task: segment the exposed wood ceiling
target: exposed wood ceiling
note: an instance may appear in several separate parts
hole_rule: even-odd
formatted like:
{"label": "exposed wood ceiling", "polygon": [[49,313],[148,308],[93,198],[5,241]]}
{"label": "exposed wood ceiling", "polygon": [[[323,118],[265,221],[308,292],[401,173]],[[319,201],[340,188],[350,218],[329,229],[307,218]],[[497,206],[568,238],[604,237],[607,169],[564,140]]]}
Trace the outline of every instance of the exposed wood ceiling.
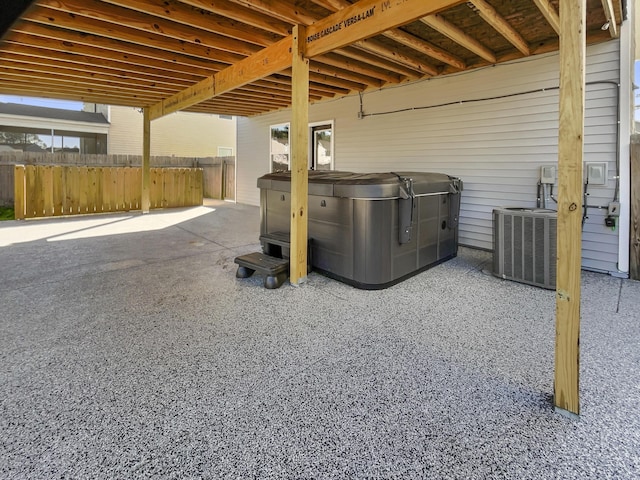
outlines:
{"label": "exposed wood ceiling", "polygon": [[[311,25],[356,2],[347,0],[37,0],[31,4],[15,0],[12,10],[2,5],[0,17],[16,18],[11,26],[6,25],[0,43],[0,93],[35,96],[139,107],[151,106],[291,35],[294,24]],[[427,77],[450,74],[558,49],[558,0],[474,0],[455,3],[445,10],[312,58],[310,65],[310,98],[312,102]],[[291,72],[289,68],[189,107],[188,111],[238,115],[252,115],[288,107],[291,102]],[[605,41],[617,36],[622,18],[621,0],[588,0],[587,37],[589,43]],[[380,0],[381,8],[404,0]]]}

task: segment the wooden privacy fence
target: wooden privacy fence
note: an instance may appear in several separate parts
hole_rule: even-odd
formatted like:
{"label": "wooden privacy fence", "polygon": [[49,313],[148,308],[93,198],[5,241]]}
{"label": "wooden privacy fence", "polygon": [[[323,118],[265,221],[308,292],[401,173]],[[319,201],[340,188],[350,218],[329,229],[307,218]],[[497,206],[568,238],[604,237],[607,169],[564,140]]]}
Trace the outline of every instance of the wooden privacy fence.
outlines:
{"label": "wooden privacy fence", "polygon": [[[16,219],[65,215],[84,214],[136,210],[141,208],[141,176],[142,172],[140,167],[93,167],[34,165],[14,165],[14,206]],[[202,205],[203,197],[203,178],[201,169],[185,168],[152,168],[150,186],[150,208],[164,208]]]}
{"label": "wooden privacy fence", "polygon": [[228,200],[235,200],[235,157],[216,157],[212,158],[198,159],[197,166],[203,168],[204,182],[204,196],[207,198],[212,198]]}
{"label": "wooden privacy fence", "polygon": [[[94,154],[81,154],[65,152],[52,153],[48,152],[0,152],[0,205],[14,205],[13,176],[13,165],[85,166],[90,167],[141,167],[142,159],[141,155]],[[184,157],[152,156],[150,160],[152,168],[203,168],[204,197],[229,200],[235,200],[235,157]]]}

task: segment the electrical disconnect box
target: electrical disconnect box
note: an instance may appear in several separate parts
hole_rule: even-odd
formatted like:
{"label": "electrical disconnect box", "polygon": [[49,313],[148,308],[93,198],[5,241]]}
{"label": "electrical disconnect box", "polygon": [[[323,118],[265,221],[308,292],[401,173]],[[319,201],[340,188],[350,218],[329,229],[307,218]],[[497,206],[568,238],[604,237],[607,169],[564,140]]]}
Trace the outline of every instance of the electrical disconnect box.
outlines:
{"label": "electrical disconnect box", "polygon": [[589,185],[606,185],[607,179],[607,166],[606,162],[594,162],[592,163],[587,163],[586,166],[587,180]]}
{"label": "electrical disconnect box", "polygon": [[556,165],[544,165],[540,167],[540,183],[545,184],[556,184]]}
{"label": "electrical disconnect box", "polygon": [[619,216],[620,208],[620,202],[616,201],[613,201],[609,203],[608,208],[608,215],[611,216]]}

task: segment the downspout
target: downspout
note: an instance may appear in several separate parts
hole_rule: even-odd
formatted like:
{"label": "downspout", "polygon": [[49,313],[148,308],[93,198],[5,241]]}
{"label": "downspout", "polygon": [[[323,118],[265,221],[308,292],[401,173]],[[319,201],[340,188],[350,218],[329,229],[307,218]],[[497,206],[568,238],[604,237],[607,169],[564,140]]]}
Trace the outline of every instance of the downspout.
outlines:
{"label": "downspout", "polygon": [[620,35],[620,70],[619,74],[620,84],[618,139],[618,175],[620,202],[620,211],[618,235],[618,275],[627,278],[629,273],[630,237],[630,186],[631,182],[630,161],[630,137],[632,130],[632,113],[631,109],[633,92],[632,85],[632,68],[634,61],[634,48],[632,35],[634,30],[634,2],[626,2],[627,12],[626,21],[622,21]]}

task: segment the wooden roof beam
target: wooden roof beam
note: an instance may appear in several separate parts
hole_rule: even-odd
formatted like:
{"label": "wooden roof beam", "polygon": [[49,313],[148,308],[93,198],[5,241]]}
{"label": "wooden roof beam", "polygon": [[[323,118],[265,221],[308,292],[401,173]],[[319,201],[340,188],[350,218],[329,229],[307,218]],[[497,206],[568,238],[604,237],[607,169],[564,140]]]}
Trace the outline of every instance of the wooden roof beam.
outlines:
{"label": "wooden roof beam", "polygon": [[222,2],[214,0],[179,0],[183,3],[221,16],[226,17],[269,32],[278,34],[282,36],[286,36],[291,34],[291,26],[284,22],[242,6],[233,4],[229,2]]}
{"label": "wooden roof beam", "polygon": [[269,109],[263,108],[255,108],[244,107],[240,105],[220,104],[199,104],[184,110],[186,111],[194,113],[200,113],[211,114],[212,111],[220,115],[230,115],[235,116],[248,117],[259,114],[264,113],[269,111]]}
{"label": "wooden roof beam", "polygon": [[602,4],[603,8],[608,24],[608,29],[610,33],[612,38],[618,38],[620,34],[618,28],[618,24],[612,0],[602,0]]}
{"label": "wooden roof beam", "polygon": [[150,107],[150,119],[153,120],[208,99],[279,71],[289,66],[291,62],[291,55],[292,37],[290,36],[229,67],[166,99]]}
{"label": "wooden roof beam", "polygon": [[287,99],[278,100],[252,97],[240,95],[235,92],[233,93],[227,93],[220,97],[216,97],[217,100],[224,100],[236,102],[247,103],[247,105],[257,105],[263,106],[267,108],[282,108],[290,104],[291,100]]}
{"label": "wooden roof beam", "polygon": [[134,82],[127,80],[106,77],[102,75],[84,74],[73,71],[60,70],[52,72],[49,68],[35,65],[19,64],[3,61],[3,65],[7,65],[10,70],[7,70],[6,75],[14,75],[12,76],[23,78],[26,85],[36,80],[45,84],[50,81],[55,81],[73,86],[91,87],[96,89],[105,88],[110,88],[117,89],[124,93],[130,92],[136,94],[143,91],[149,93],[153,93],[161,98],[172,94],[172,92],[180,91],[180,88],[170,88],[155,86],[142,82]]}
{"label": "wooden roof beam", "polygon": [[534,2],[549,24],[555,31],[558,36],[560,33],[560,20],[559,16],[554,7],[550,4],[549,0],[533,0]]}
{"label": "wooden roof beam", "polygon": [[475,8],[480,16],[499,33],[525,56],[529,56],[531,54],[528,44],[516,30],[489,4],[484,0],[470,0],[470,2]]}
{"label": "wooden roof beam", "polygon": [[394,29],[383,33],[384,36],[395,41],[411,48],[423,54],[438,60],[449,65],[462,70],[466,69],[466,65],[464,61],[458,57],[426,41],[412,35],[399,29]]}
{"label": "wooden roof beam", "polygon": [[344,0],[312,0],[315,4],[334,12],[346,7],[350,5],[349,3]]}
{"label": "wooden roof beam", "polygon": [[251,28],[234,19],[227,18],[211,12],[191,6],[176,0],[164,0],[160,2],[153,0],[137,0],[133,2],[129,0],[103,0],[104,2],[167,20],[179,23],[213,33],[261,46],[267,46],[279,40],[282,36],[256,28]]}
{"label": "wooden roof beam", "polygon": [[96,69],[101,70],[105,73],[110,72],[114,75],[121,76],[130,74],[133,76],[147,79],[147,80],[179,85],[190,85],[202,79],[202,76],[183,74],[177,71],[169,72],[163,72],[159,69],[121,62],[113,61],[87,55],[81,55],[53,50],[43,51],[31,46],[23,45],[8,44],[1,54],[0,58],[12,58],[17,61],[55,67],[75,68],[89,72]]}
{"label": "wooden roof beam", "polygon": [[26,77],[0,72],[0,91],[5,94],[27,95],[48,98],[55,98],[118,105],[129,105],[138,107],[158,101],[159,96],[140,91],[133,94],[124,94],[119,88],[97,88],[84,86],[67,82],[59,82],[54,79],[48,80],[44,89],[39,85],[31,85],[24,81]]}
{"label": "wooden roof beam", "polygon": [[380,4],[379,0],[361,0],[307,27],[307,55],[311,58],[379,34],[383,32],[414,21],[421,17],[427,16],[462,2],[459,0],[405,0],[401,2],[384,2]]}
{"label": "wooden roof beam", "polygon": [[[290,102],[290,95],[285,95],[281,93],[273,93],[266,91],[255,91],[247,88],[248,86],[243,87],[233,91],[233,95],[237,98],[255,99],[257,101],[264,100],[266,104],[270,102],[279,104],[283,102],[287,103]],[[218,98],[223,98],[221,97],[215,97]]]}
{"label": "wooden roof beam", "polygon": [[365,51],[395,62],[412,70],[406,73],[409,78],[417,79],[425,75],[433,76],[438,75],[439,71],[435,66],[406,55],[394,49],[381,44],[372,39],[364,39],[354,43],[353,45]]}
{"label": "wooden roof beam", "polygon": [[[382,33],[386,37],[411,48],[421,53],[441,61],[456,68],[464,69],[465,65],[464,61],[440,48],[424,40],[418,38],[400,29],[393,29]],[[331,11],[338,11],[352,5],[346,0],[312,0],[317,4]]]}
{"label": "wooden roof beam", "polygon": [[[318,83],[311,80],[310,83],[310,91],[318,92],[320,94],[326,95],[345,94],[351,91],[347,88],[333,85]],[[290,89],[291,87],[291,73],[289,70],[288,76],[281,72],[271,75],[263,80],[266,80],[285,85]]]}
{"label": "wooden roof beam", "polygon": [[357,47],[348,47],[346,48],[338,49],[333,52],[342,56],[356,60],[372,66],[378,67],[401,76],[403,80],[407,78],[417,78],[417,73],[412,69],[410,69],[392,61],[390,61]]}
{"label": "wooden roof beam", "polygon": [[[306,44],[306,53],[308,58],[312,58],[361,40],[456,4],[461,0],[433,0],[425,4],[424,0],[405,0],[399,9],[387,4],[379,5],[377,0],[360,0],[360,1],[313,24],[307,29]],[[149,113],[152,120],[172,112],[183,109],[290,67],[292,59],[293,34],[277,42],[186,89],[150,107]],[[345,26],[337,29],[336,25]],[[374,15],[377,7],[379,12]]]}
{"label": "wooden roof beam", "polygon": [[353,72],[369,77],[374,78],[386,83],[398,83],[402,78],[402,76],[398,74],[372,68],[370,66],[352,62],[348,59],[344,59],[340,56],[333,56],[333,54],[326,54],[314,58],[314,61],[320,63],[344,69],[348,71]]}
{"label": "wooden roof beam", "polygon": [[184,55],[188,55],[207,60],[232,64],[245,57],[231,52],[200,44],[183,41],[158,34],[145,32],[132,28],[86,17],[80,22],[65,12],[44,8],[26,14],[23,19],[44,25],[54,26],[73,31],[95,35],[102,38],[113,39],[167,51]]}
{"label": "wooden roof beam", "polygon": [[[228,66],[228,64],[203,60],[173,52],[169,55],[164,51],[157,48],[131,44],[131,43],[63,29],[28,22],[18,24],[11,36],[11,41],[33,45],[37,48],[55,48],[61,51],[66,51],[94,56],[101,58],[117,58],[123,61],[130,59],[135,62],[147,58],[145,65],[151,59],[176,71],[182,70],[203,76],[210,75]],[[42,43],[41,38],[47,38],[46,42]]]}
{"label": "wooden roof beam", "polygon": [[233,3],[247,7],[261,13],[295,25],[299,24],[304,25],[310,25],[316,21],[317,17],[303,8],[299,5],[290,5],[282,1],[260,0],[228,0]]}
{"label": "wooden roof beam", "polygon": [[80,78],[85,77],[93,79],[112,79],[147,88],[156,86],[169,89],[182,89],[194,84],[192,80],[175,78],[171,79],[157,78],[131,70],[127,72],[122,70],[87,64],[79,64],[49,57],[31,57],[5,52],[0,52],[0,59],[4,68],[31,69],[35,71],[50,71],[54,73],[63,73]]}
{"label": "wooden roof beam", "polygon": [[309,68],[311,72],[317,73],[322,75],[331,76],[342,79],[349,80],[356,83],[361,84],[363,88],[367,86],[373,86],[382,87],[384,82],[376,78],[370,77],[365,77],[359,74],[350,72],[329,66],[320,64],[314,59],[311,63]]}
{"label": "wooden roof beam", "polygon": [[[73,23],[79,23],[74,17],[83,16],[82,23],[94,26],[94,33],[98,32],[107,37],[111,36],[110,31],[102,28],[106,25],[116,25],[118,30],[123,29],[133,35],[138,31],[174,41],[180,41],[221,51],[247,56],[259,50],[259,46],[212,32],[198,29],[202,21],[191,27],[169,20],[98,0],[39,0],[38,5],[47,8],[47,14],[52,11],[70,14],[71,24],[65,23],[66,28],[74,29]],[[63,20],[58,19],[58,25]],[[137,1],[128,3],[136,4]]]}
{"label": "wooden roof beam", "polygon": [[449,38],[475,54],[493,64],[497,61],[494,53],[475,39],[466,34],[465,32],[442,17],[441,15],[436,14],[423,17],[421,21],[435,30]]}
{"label": "wooden roof beam", "polygon": [[[260,88],[264,87],[276,91],[286,92],[287,95],[290,95],[291,89],[291,83],[290,79],[286,80],[284,79],[276,81],[275,80],[273,75],[264,79],[253,82],[244,88]],[[310,98],[319,99],[326,97],[333,97],[338,91],[338,89],[332,88],[315,88],[313,84],[310,84]]]}

